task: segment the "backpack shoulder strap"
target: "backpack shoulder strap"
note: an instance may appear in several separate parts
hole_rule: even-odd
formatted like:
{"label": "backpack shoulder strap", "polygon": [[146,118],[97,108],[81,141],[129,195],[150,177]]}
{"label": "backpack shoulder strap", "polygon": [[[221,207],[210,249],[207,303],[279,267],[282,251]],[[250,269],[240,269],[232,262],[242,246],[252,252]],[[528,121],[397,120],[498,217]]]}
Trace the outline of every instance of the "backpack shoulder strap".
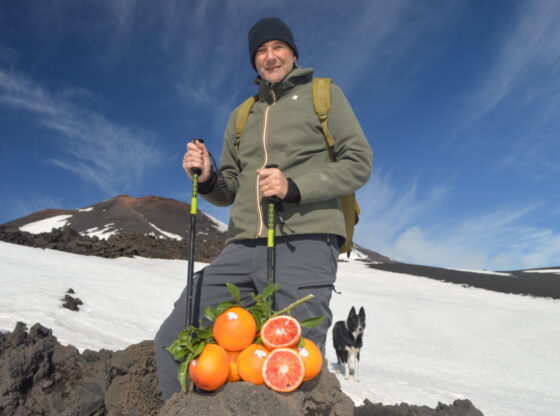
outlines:
{"label": "backpack shoulder strap", "polygon": [[329,112],[331,105],[331,89],[332,79],[328,78],[313,78],[312,83],[312,91],[314,108],[319,118],[329,152],[330,159],[334,161],[333,149],[335,144],[335,141],[328,128],[327,121]]}
{"label": "backpack shoulder strap", "polygon": [[255,102],[256,102],[257,96],[251,96],[244,101],[239,107],[236,116],[235,126],[236,134],[235,147],[238,151],[239,147],[240,138],[248,118],[250,112]]}
{"label": "backpack shoulder strap", "polygon": [[[314,108],[319,118],[327,146],[329,155],[332,162],[336,161],[334,154],[335,141],[327,126],[328,113],[331,107],[331,89],[332,79],[326,78],[314,78],[312,82],[313,102]],[[339,249],[339,253],[347,253],[349,257],[353,244],[353,235],[355,226],[359,219],[360,209],[354,192],[350,194],[341,196],[339,198],[344,217],[346,232],[346,241]]]}

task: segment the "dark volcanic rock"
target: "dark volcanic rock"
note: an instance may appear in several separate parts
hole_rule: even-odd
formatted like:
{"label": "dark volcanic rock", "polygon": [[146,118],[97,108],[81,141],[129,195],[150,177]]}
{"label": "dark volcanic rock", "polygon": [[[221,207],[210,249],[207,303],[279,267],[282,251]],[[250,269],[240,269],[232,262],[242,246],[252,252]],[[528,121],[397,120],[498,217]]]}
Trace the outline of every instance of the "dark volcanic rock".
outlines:
{"label": "dark volcanic rock", "polygon": [[351,399],[342,392],[337,377],[326,369],[326,362],[319,377],[304,384],[297,391],[286,394],[277,393],[264,386],[255,386],[246,382],[229,383],[214,393],[202,393],[176,394],[163,406],[160,396],[152,341],[144,341],[117,352],[102,350],[98,352],[87,350],[80,354],[76,347],[60,345],[50,330],[36,323],[28,333],[25,324],[19,322],[12,333],[0,333],[0,415],[29,416],[41,415],[74,416],[151,415],[170,416],[188,415],[211,416],[243,415],[276,416],[304,415],[309,416],[327,415],[336,416],[479,416],[483,415],[467,400],[459,400],[450,405],[439,404],[436,409],[405,404],[390,406],[370,403],[367,399],[362,406],[355,407]]}
{"label": "dark volcanic rock", "polygon": [[388,257],[382,255],[372,250],[370,250],[355,243],[354,244],[354,248],[367,256],[368,257],[364,260],[368,262],[383,263],[398,263],[398,262]]}
{"label": "dark volcanic rock", "polygon": [[83,305],[83,303],[79,298],[75,298],[68,294],[67,293],[63,299],[62,298],[63,303],[62,306],[72,311],[79,311],[79,305]]}
{"label": "dark volcanic rock", "polygon": [[434,409],[424,406],[417,406],[404,403],[397,405],[391,405],[375,404],[366,399],[363,405],[356,407],[351,399],[341,391],[339,382],[336,376],[328,370],[325,362],[323,369],[318,377],[302,385],[297,391],[290,393],[277,393],[269,389],[265,385],[257,386],[246,383],[228,383],[216,392],[210,393],[203,393],[175,394],[161,409],[159,416],[203,415],[208,416],[261,415],[272,416],[424,416],[484,416],[467,400],[457,400],[451,405],[440,404]]}
{"label": "dark volcanic rock", "polygon": [[355,409],[354,416],[483,416],[482,412],[475,408],[469,400],[457,400],[451,405],[447,405],[439,403],[435,410],[425,406],[417,406],[404,403],[397,405],[391,405],[375,404],[366,399],[363,405]]}
{"label": "dark volcanic rock", "polygon": [[191,393],[187,395],[175,394],[161,409],[160,416],[174,416],[195,414],[212,416],[257,415],[277,416],[322,415],[343,416],[352,415],[354,411],[354,405],[351,399],[341,391],[339,382],[335,375],[329,372],[324,365],[320,375],[314,379],[304,384],[294,392],[285,394],[272,391],[263,385],[257,386],[245,382],[227,384],[216,392],[199,394]]}
{"label": "dark volcanic rock", "polygon": [[[0,226],[0,241],[33,247],[54,249],[82,255],[91,255],[108,258],[140,256],[151,258],[174,259],[187,259],[188,242],[184,240],[164,239],[149,235],[134,234],[128,233],[114,235],[105,240],[94,237],[83,236],[71,228],[67,227],[55,229],[48,233],[33,234],[21,231],[13,226]],[[195,248],[195,261],[209,263],[221,252],[225,244],[225,239],[216,240],[197,238]]]}
{"label": "dark volcanic rock", "polygon": [[50,330],[36,323],[27,333],[25,324],[19,322],[12,333],[0,335],[0,414],[17,416],[50,415],[73,415],[77,416],[96,415],[156,415],[162,403],[160,397],[153,353],[153,342],[145,341],[115,353],[104,350],[96,352],[86,350],[81,355],[75,347],[60,345]]}

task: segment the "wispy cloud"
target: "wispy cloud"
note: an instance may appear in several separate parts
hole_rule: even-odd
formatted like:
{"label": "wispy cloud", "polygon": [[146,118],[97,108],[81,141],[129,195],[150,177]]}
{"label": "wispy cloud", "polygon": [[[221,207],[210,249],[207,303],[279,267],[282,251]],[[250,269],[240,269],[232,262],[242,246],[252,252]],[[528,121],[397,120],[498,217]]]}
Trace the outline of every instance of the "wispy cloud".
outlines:
{"label": "wispy cloud", "polygon": [[362,207],[359,225],[356,232],[358,241],[365,241],[367,247],[377,247],[382,250],[387,250],[402,231],[417,223],[425,216],[435,214],[440,207],[443,199],[448,191],[448,185],[442,185],[435,187],[430,192],[420,191],[418,183],[419,179],[415,179],[401,191],[392,184],[392,176],[382,168],[377,168],[370,180],[358,193],[358,198]]}
{"label": "wispy cloud", "polygon": [[537,203],[524,206],[498,208],[492,211],[467,217],[441,216],[446,197],[451,190],[451,184],[427,189],[414,182],[400,192],[392,182],[391,177],[378,170],[368,185],[357,194],[362,207],[362,213],[356,234],[356,242],[399,261],[448,267],[497,270],[508,268],[526,268],[558,265],[560,256],[560,234],[548,228],[527,225],[529,216],[537,215],[543,204]]}
{"label": "wispy cloud", "polygon": [[[321,70],[327,76],[332,77],[349,92],[356,88],[362,89],[367,88],[383,96],[384,103],[401,94],[405,86],[422,66],[430,59],[435,51],[433,47],[426,47],[426,39],[435,34],[452,23],[463,7],[455,2],[436,2],[437,13],[424,2],[394,1],[380,1],[356,2],[351,8],[346,2],[328,6],[329,20],[323,20],[323,24],[313,23],[318,29],[306,40],[308,56],[303,58],[308,64]],[[391,94],[383,94],[387,87],[391,89]],[[394,87],[399,88],[399,94],[395,94]],[[440,40],[437,44],[441,45],[445,42]],[[309,24],[307,19],[304,24]],[[417,49],[422,44],[421,50]]]}
{"label": "wispy cloud", "polygon": [[425,230],[418,226],[411,227],[402,232],[391,247],[391,251],[401,257],[397,259],[413,263],[438,265],[448,267],[499,270],[515,268],[522,268],[542,267],[543,265],[556,266],[560,257],[560,234],[548,229],[524,225],[525,217],[536,211],[537,206],[528,206],[515,209],[502,209],[489,214],[463,220],[458,220],[443,227],[436,227],[430,230]]}
{"label": "wispy cloud", "polygon": [[24,216],[45,209],[62,209],[62,203],[60,198],[52,196],[47,196],[35,197],[37,196],[24,199],[20,197],[10,198],[8,203],[9,205],[9,212],[11,212],[11,216],[10,220]]}
{"label": "wispy cloud", "polygon": [[454,133],[450,136],[450,140],[454,141],[461,137],[480,138],[468,141],[478,146],[479,140],[486,142],[488,136],[493,135],[493,142],[502,140],[497,166],[501,168],[518,168],[535,175],[552,172],[557,173],[560,169],[560,143],[557,138],[557,132],[560,127],[560,79],[557,75],[560,71],[560,24],[560,3],[535,0],[518,3],[513,23],[507,27],[508,32],[502,34],[502,41],[498,42],[495,57],[485,72],[484,76],[469,98],[468,108]]}
{"label": "wispy cloud", "polygon": [[[558,75],[556,70],[560,64],[560,50],[558,46],[560,39],[560,27],[558,23],[560,16],[560,4],[555,2],[534,1],[522,2],[518,12],[518,19],[511,32],[505,39],[492,66],[488,69],[488,74],[481,87],[475,94],[474,99],[479,112],[474,114],[475,117],[482,117],[512,95],[522,92],[527,105],[534,99],[538,99],[544,91],[539,91],[539,79],[544,76],[547,80],[556,81],[558,76],[549,79],[551,75]],[[557,97],[559,84],[555,82],[553,95]]]}
{"label": "wispy cloud", "polygon": [[18,110],[28,111],[36,116],[39,123],[46,128],[55,132],[60,144],[60,157],[54,158],[51,162],[74,173],[82,179],[92,183],[109,195],[126,191],[148,171],[158,165],[163,159],[162,153],[153,145],[154,139],[150,133],[138,128],[117,124],[95,111],[79,107],[71,101],[66,90],[61,94],[52,93],[24,75],[0,68],[0,104]]}

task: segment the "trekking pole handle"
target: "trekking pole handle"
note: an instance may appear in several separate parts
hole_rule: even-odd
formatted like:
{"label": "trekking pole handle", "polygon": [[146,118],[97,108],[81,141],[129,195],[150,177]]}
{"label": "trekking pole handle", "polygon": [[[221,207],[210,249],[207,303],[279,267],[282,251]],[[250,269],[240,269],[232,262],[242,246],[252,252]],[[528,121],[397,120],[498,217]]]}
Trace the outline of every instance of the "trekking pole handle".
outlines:
{"label": "trekking pole handle", "polygon": [[[199,176],[201,173],[201,169],[199,168],[192,168],[191,171],[192,175],[195,176],[193,175]],[[204,143],[204,140],[200,138],[195,138],[192,140],[195,144],[197,142]]]}
{"label": "trekking pole handle", "polygon": [[[265,198],[267,202],[272,203],[274,203],[279,202],[279,198],[276,196],[271,196],[273,197],[269,197]],[[276,164],[268,164],[264,167],[267,169],[277,168],[280,167]]]}

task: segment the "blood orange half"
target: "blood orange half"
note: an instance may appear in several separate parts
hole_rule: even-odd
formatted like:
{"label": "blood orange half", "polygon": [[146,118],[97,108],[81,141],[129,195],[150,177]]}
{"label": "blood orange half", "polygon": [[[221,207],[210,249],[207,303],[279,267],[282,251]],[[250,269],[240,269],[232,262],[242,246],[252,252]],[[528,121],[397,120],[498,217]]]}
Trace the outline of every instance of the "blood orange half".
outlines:
{"label": "blood orange half", "polygon": [[263,325],[260,332],[261,339],[264,345],[270,350],[278,348],[288,348],[295,347],[299,341],[301,336],[301,327],[298,321],[293,317],[286,315],[281,315],[269,319]]}
{"label": "blood orange half", "polygon": [[278,392],[290,392],[295,390],[302,384],[305,372],[304,363],[302,358],[296,350],[289,348],[279,348],[272,351],[266,359],[263,366],[262,373],[265,384],[270,388]]}

